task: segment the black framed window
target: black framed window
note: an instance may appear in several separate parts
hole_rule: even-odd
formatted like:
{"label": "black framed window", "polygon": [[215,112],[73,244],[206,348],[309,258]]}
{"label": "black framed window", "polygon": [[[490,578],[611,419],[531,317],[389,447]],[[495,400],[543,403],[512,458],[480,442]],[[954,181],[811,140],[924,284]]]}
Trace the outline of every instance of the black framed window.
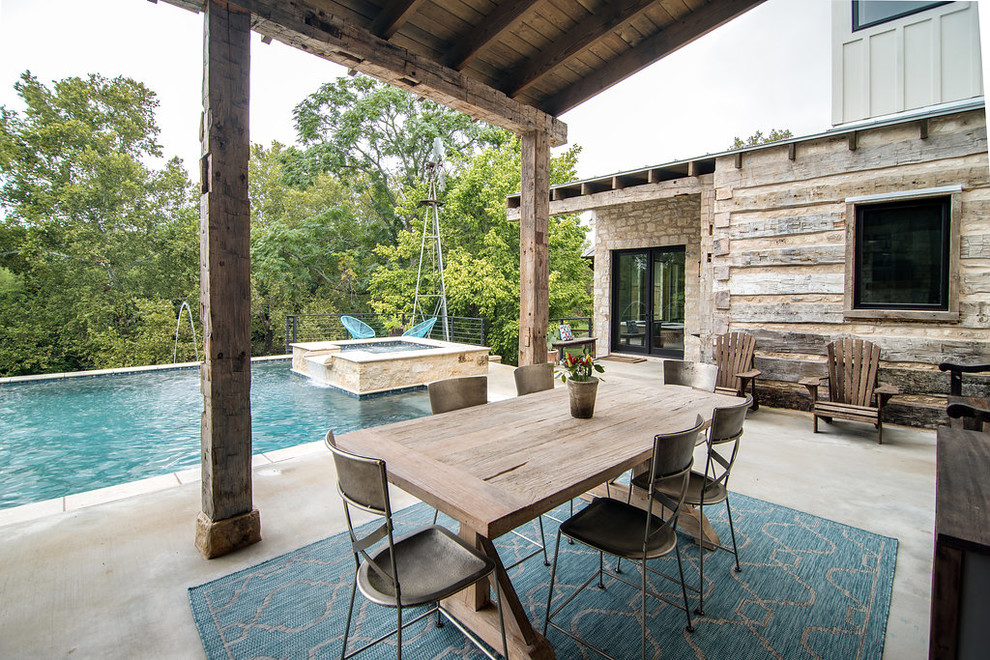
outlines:
{"label": "black framed window", "polygon": [[941,311],[949,309],[950,225],[950,197],[938,197],[918,200],[857,206],[855,216],[855,260],[853,309],[896,310],[926,310]]}
{"label": "black framed window", "polygon": [[913,1],[891,0],[852,0],[852,27],[853,31],[859,30],[923,11],[927,9],[947,4],[947,1]]}

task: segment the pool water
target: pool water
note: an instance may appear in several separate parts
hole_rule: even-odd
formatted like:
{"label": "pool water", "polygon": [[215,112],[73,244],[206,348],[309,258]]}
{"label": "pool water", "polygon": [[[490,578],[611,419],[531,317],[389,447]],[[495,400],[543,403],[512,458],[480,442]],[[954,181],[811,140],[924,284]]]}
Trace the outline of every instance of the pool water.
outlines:
{"label": "pool water", "polygon": [[[203,404],[197,368],[184,369],[59,380],[37,381],[0,386],[0,508],[7,508],[200,466],[200,423]],[[422,416],[431,413],[426,391],[399,392],[360,400],[291,373],[289,361],[256,362],[252,367],[252,415],[253,453],[260,453],[322,439],[329,427],[339,433]]]}
{"label": "pool water", "polygon": [[379,342],[350,344],[344,343],[340,343],[341,352],[361,351],[376,354],[395,353],[426,350],[439,348],[436,346],[399,340]]}

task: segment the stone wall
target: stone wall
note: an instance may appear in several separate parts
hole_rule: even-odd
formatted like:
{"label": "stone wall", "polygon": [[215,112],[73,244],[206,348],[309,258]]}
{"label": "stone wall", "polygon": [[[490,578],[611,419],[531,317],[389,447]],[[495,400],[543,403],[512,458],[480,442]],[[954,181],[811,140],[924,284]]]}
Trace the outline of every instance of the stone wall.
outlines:
{"label": "stone wall", "polygon": [[[607,354],[611,342],[612,250],[674,246],[685,246],[685,349],[688,359],[699,354],[699,341],[691,335],[701,332],[701,281],[698,275],[701,262],[701,211],[704,194],[688,194],[650,201],[612,206],[595,210],[595,222],[594,326],[600,354]],[[700,178],[712,181],[711,174]]]}

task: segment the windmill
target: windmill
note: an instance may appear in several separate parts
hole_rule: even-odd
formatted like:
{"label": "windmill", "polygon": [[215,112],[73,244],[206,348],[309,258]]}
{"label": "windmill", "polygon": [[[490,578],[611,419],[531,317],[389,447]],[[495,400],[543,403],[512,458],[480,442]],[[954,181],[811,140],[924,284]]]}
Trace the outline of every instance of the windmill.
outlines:
{"label": "windmill", "polygon": [[426,208],[424,219],[413,311],[413,324],[423,321],[430,317],[437,317],[442,326],[445,341],[450,341],[444,275],[444,266],[440,232],[439,209],[442,204],[437,198],[438,187],[442,189],[444,181],[443,158],[443,144],[441,138],[435,137],[430,160],[425,164],[428,187],[428,198],[420,201],[420,205]]}

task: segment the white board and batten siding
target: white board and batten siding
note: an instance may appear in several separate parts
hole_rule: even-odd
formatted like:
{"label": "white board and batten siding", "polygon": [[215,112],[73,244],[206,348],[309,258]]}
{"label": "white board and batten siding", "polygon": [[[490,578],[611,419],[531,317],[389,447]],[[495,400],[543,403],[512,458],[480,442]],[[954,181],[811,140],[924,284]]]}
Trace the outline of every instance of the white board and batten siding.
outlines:
{"label": "white board and batten siding", "polygon": [[980,50],[978,10],[976,2],[955,2],[858,30],[852,30],[852,3],[848,1],[833,2],[832,41],[833,124],[838,125],[978,97],[984,94]]}

